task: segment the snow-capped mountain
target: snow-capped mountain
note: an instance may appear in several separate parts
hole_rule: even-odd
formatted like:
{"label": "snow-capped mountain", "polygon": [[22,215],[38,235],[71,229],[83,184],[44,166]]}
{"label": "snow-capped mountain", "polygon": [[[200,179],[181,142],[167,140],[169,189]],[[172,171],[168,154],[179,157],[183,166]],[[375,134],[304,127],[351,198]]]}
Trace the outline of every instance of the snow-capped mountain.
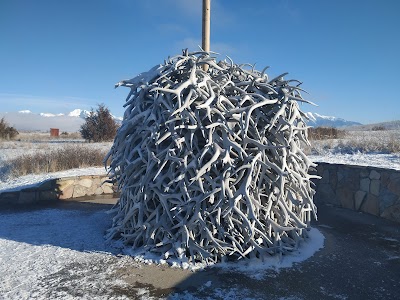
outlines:
{"label": "snow-capped mountain", "polygon": [[68,116],[75,117],[86,118],[88,115],[89,117],[90,111],[86,110],[78,109],[76,109],[68,113]]}
{"label": "snow-capped mountain", "polygon": [[[0,112],[0,120],[3,116],[8,123],[20,131],[48,131],[52,128],[59,128],[61,133],[62,131],[71,132],[77,132],[85,121],[85,119],[90,113],[90,111],[81,109],[75,109],[70,112],[65,114],[61,113],[57,114],[49,113],[34,113],[28,110],[23,110],[16,112],[5,112],[7,113]],[[120,124],[123,119],[120,117],[116,117],[112,115],[116,122]]]}
{"label": "snow-capped mountain", "polygon": [[62,116],[65,115],[61,113],[59,114],[45,113],[44,113],[40,113],[40,116],[47,117],[53,117]]}
{"label": "snow-capped mountain", "polygon": [[307,112],[306,115],[309,118],[308,123],[309,126],[318,127],[342,127],[348,126],[361,125],[361,123],[350,121],[340,118],[332,116],[326,116],[315,113]]}
{"label": "snow-capped mountain", "polygon": [[20,110],[22,111],[18,111],[18,113],[23,114],[29,114],[33,113],[29,110]]}
{"label": "snow-capped mountain", "polygon": [[[76,132],[84,122],[86,117],[90,114],[90,111],[82,109],[75,109],[65,114],[41,113],[37,114],[27,110],[22,110],[16,113],[0,113],[0,118],[4,116],[7,122],[18,130],[43,131],[47,131],[51,128],[58,128],[62,131]],[[341,127],[357,125],[362,125],[359,123],[332,116],[326,116],[315,113],[307,112],[306,115],[309,118],[308,123],[309,126],[317,127],[321,126],[332,127]],[[112,115],[115,121],[120,124],[123,118]]]}

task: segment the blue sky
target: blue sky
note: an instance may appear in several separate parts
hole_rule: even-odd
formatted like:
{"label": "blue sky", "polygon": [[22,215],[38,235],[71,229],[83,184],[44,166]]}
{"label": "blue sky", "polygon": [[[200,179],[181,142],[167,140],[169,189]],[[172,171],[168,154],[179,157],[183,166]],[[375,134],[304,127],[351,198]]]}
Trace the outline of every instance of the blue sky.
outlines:
{"label": "blue sky", "polygon": [[[124,111],[123,105],[129,90],[125,88],[114,89],[114,84],[123,79],[131,78],[162,62],[169,56],[180,54],[183,49],[198,50],[197,45],[201,44],[201,0],[91,0],[72,0],[66,1],[44,0],[0,0],[0,112],[28,109],[34,112],[65,113],[77,108],[90,109],[100,103],[105,103],[114,115],[122,116]],[[302,110],[336,116],[363,123],[400,120],[400,101],[397,89],[400,85],[400,34],[400,0],[337,0],[333,1],[309,0],[211,0],[211,50],[221,53],[220,60],[228,55],[237,63],[255,63],[258,70],[270,65],[269,76],[289,72],[288,78],[294,78],[303,82],[303,88],[309,92],[308,98],[320,106],[303,106]]]}

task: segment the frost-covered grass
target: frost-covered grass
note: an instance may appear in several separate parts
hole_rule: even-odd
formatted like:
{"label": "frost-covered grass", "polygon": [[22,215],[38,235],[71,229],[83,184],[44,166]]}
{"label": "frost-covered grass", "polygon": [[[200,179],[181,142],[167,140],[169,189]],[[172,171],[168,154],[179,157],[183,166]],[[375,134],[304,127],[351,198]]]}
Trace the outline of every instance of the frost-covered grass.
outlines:
{"label": "frost-covered grass", "polygon": [[[346,131],[346,135],[340,139],[311,140],[312,146],[306,149],[306,152],[314,162],[323,162],[369,166],[396,169],[400,170],[400,129],[395,130],[373,131],[372,130],[358,131]],[[81,139],[49,139],[48,134],[36,133],[31,134],[24,133],[21,140],[5,141],[0,141],[0,190],[7,190],[7,187],[14,188],[20,185],[29,185],[46,179],[63,176],[69,176],[97,174],[104,174],[105,170],[102,164],[95,168],[80,167],[72,169],[70,173],[67,171],[55,173],[49,173],[44,170],[38,175],[30,175],[11,178],[9,171],[7,174],[5,166],[12,160],[25,155],[33,155],[72,146],[81,146],[94,151],[98,150],[105,154],[112,147],[112,142],[98,143],[86,143]]]}
{"label": "frost-covered grass", "polygon": [[345,131],[345,137],[338,139],[311,140],[311,147],[306,148],[306,153],[313,162],[321,162],[337,164],[358,165],[400,170],[400,130],[395,130],[373,131],[372,130],[364,131]]}
{"label": "frost-covered grass", "polygon": [[373,153],[386,154],[400,153],[400,130],[386,130],[382,131],[345,131],[345,137],[338,139],[333,139],[311,140],[311,147],[307,149],[307,153],[312,155],[339,154],[353,154],[362,153],[369,154]]}
{"label": "frost-covered grass", "polygon": [[37,133],[23,133],[19,140],[4,141],[0,141],[0,182],[30,174],[46,174],[65,170],[86,168],[91,167],[103,167],[103,159],[111,147],[111,143],[87,143],[82,139],[73,138],[74,134],[69,134],[71,139],[59,138],[49,138],[49,134]]}
{"label": "frost-covered grass", "polygon": [[103,160],[107,153],[107,152],[100,149],[89,148],[81,145],[67,145],[63,147],[32,154],[24,154],[8,161],[3,168],[13,177],[17,177],[29,174],[33,174],[48,173],[78,168],[82,168],[103,165]]}
{"label": "frost-covered grass", "polygon": [[27,141],[67,141],[71,140],[84,141],[84,140],[79,132],[60,132],[60,136],[56,138],[55,137],[51,137],[49,132],[20,132],[16,138],[14,140]]}
{"label": "frost-covered grass", "polygon": [[27,155],[39,153],[44,153],[53,150],[61,149],[67,146],[72,145],[80,145],[86,148],[91,149],[98,149],[105,152],[111,148],[112,144],[111,142],[97,143],[87,143],[82,140],[70,139],[72,140],[58,139],[50,139],[48,140],[26,140],[0,141],[0,165],[5,162],[12,159],[19,157],[23,155]]}

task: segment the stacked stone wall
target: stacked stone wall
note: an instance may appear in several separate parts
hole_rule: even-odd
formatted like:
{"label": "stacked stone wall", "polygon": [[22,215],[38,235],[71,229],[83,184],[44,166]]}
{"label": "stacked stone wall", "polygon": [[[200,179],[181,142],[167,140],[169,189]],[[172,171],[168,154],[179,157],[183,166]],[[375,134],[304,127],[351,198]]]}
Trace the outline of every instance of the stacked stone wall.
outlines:
{"label": "stacked stone wall", "polygon": [[63,178],[47,180],[32,187],[25,188],[15,191],[0,192],[0,204],[26,204],[57,200],[62,200],[104,194],[112,194],[116,192],[116,188],[109,182],[109,178],[105,175],[90,175],[86,176],[69,177]]}
{"label": "stacked stone wall", "polygon": [[[396,170],[369,167],[335,164],[319,163],[315,173],[322,178],[318,180],[314,180],[316,191],[315,200],[316,204],[325,203],[341,207],[371,214],[388,219],[393,221],[400,222],[400,171]],[[108,182],[109,178],[105,175],[82,176],[54,179],[48,180],[33,187],[23,188],[17,191],[0,192],[0,204],[18,204],[37,203],[45,201],[62,200],[104,194],[112,194],[116,192],[116,188],[112,183]]]}
{"label": "stacked stone wall", "polygon": [[321,203],[325,203],[371,214],[395,221],[400,223],[400,171],[396,170],[376,168],[372,167],[356,166],[336,164],[319,163],[317,169],[317,174],[323,178],[314,181],[316,185],[316,191],[315,200],[316,204]]}

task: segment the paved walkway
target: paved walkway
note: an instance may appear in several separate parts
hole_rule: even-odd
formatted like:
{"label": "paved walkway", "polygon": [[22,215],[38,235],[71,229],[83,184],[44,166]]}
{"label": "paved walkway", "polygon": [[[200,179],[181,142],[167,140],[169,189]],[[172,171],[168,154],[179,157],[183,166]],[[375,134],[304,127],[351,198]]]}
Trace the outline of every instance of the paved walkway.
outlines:
{"label": "paved walkway", "polygon": [[[313,224],[325,237],[325,246],[311,258],[290,268],[277,271],[273,270],[266,272],[262,280],[252,279],[240,273],[215,268],[211,268],[196,272],[172,268],[164,266],[146,265],[137,263],[125,264],[115,270],[113,276],[128,283],[124,287],[112,288],[112,296],[117,298],[125,296],[129,299],[153,299],[163,298],[172,299],[360,299],[400,299],[400,224],[392,222],[369,215],[343,209],[321,205],[318,212],[319,220]],[[90,203],[68,202],[60,203],[53,206],[61,210],[68,209],[81,210],[88,214],[103,210],[115,201],[110,199],[84,199]],[[95,262],[93,266],[83,265],[73,267],[87,270],[96,268]],[[67,272],[61,282],[65,283],[71,280]],[[70,284],[71,294],[75,286]],[[93,204],[99,202],[104,204]]]}
{"label": "paved walkway", "polygon": [[[262,280],[255,280],[238,273],[228,272],[215,268],[208,269],[193,273],[168,268],[148,267],[138,270],[121,270],[127,274],[132,274],[125,278],[133,286],[145,286],[149,288],[152,296],[164,296],[174,291],[183,295],[188,292],[201,299],[211,295],[211,299],[243,299],[247,297],[257,299],[400,299],[400,224],[394,223],[372,216],[334,207],[320,206],[319,211],[319,221],[314,224],[325,236],[325,247],[308,260],[298,264],[291,268],[268,272]],[[176,282],[178,277],[181,282]]]}

